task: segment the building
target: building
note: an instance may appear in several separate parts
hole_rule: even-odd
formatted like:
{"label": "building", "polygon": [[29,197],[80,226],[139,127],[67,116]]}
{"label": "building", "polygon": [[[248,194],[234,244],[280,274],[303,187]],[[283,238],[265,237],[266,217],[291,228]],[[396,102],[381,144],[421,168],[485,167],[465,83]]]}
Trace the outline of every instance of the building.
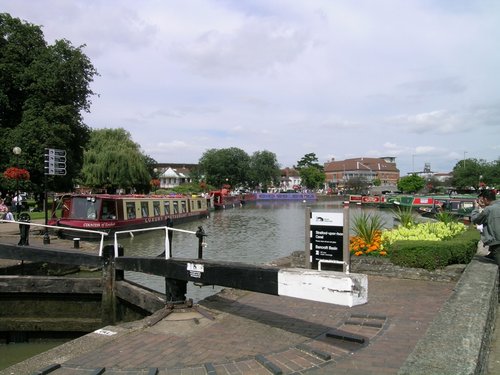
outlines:
{"label": "building", "polygon": [[280,185],[280,191],[296,190],[300,188],[301,183],[301,179],[298,171],[292,168],[287,167],[281,170]]}
{"label": "building", "polygon": [[157,164],[155,168],[158,172],[160,183],[159,189],[168,189],[173,188],[180,185],[192,182],[191,174],[191,170],[197,167],[197,164]]}
{"label": "building", "polygon": [[362,157],[358,158],[348,159],[337,161],[333,160],[324,164],[324,170],[326,177],[326,183],[330,186],[336,188],[343,188],[348,181],[354,178],[362,179],[371,184],[376,179],[380,180],[382,186],[396,186],[400,176],[400,172],[396,165],[395,158],[391,157],[373,158]]}

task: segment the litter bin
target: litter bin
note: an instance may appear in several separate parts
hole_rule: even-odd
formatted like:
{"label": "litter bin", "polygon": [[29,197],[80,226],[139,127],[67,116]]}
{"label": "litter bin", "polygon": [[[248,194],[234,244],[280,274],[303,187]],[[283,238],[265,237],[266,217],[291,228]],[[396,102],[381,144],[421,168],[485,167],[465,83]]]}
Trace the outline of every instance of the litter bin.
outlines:
{"label": "litter bin", "polygon": [[30,218],[29,214],[25,213],[21,213],[18,220],[21,224],[19,224],[20,238],[18,245],[24,246],[28,246],[29,244],[29,236],[30,226],[26,224],[22,224],[23,223],[28,223],[30,222]]}

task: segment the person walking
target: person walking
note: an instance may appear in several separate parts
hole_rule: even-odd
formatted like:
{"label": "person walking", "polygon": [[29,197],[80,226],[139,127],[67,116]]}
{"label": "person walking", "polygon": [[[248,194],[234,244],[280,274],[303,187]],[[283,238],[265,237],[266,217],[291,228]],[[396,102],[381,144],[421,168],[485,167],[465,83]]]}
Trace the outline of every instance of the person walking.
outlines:
{"label": "person walking", "polygon": [[483,190],[475,202],[474,208],[471,214],[471,222],[477,225],[482,225],[481,240],[485,246],[488,246],[489,253],[486,257],[495,261],[500,266],[500,201],[496,201],[496,193],[492,190]]}

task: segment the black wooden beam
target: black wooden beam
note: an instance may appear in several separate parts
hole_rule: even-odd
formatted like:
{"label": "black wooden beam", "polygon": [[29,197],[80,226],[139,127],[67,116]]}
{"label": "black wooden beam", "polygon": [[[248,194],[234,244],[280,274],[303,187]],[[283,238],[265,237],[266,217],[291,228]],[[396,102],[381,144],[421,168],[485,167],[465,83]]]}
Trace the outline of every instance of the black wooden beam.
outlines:
{"label": "black wooden beam", "polygon": [[[212,285],[216,285],[269,294],[278,295],[278,276],[279,268],[259,265],[257,266],[233,262],[212,261],[196,259],[188,259],[172,258],[168,259],[156,258],[130,257],[120,257],[115,259],[115,268],[121,270],[141,272],[178,280],[188,281]],[[198,270],[192,270],[194,264]]]}
{"label": "black wooden beam", "polygon": [[45,247],[25,246],[21,246],[10,244],[0,243],[0,259],[12,259],[36,262],[43,262],[74,265],[90,267],[102,267],[102,261],[100,256],[82,252],[81,250],[57,249]]}

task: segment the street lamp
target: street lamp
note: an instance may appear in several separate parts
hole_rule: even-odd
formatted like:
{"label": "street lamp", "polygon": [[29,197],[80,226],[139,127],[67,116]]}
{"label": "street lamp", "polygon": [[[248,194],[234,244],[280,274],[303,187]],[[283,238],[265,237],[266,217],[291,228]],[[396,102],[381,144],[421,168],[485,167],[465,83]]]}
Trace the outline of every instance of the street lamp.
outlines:
{"label": "street lamp", "polygon": [[[20,198],[19,193],[19,173],[16,177],[16,209],[17,219],[19,219],[19,211],[20,213],[19,206],[19,202]],[[22,151],[21,148],[16,146],[17,147],[14,147],[12,151],[15,156],[16,156],[16,161],[17,167],[19,170],[19,155],[20,155]]]}

